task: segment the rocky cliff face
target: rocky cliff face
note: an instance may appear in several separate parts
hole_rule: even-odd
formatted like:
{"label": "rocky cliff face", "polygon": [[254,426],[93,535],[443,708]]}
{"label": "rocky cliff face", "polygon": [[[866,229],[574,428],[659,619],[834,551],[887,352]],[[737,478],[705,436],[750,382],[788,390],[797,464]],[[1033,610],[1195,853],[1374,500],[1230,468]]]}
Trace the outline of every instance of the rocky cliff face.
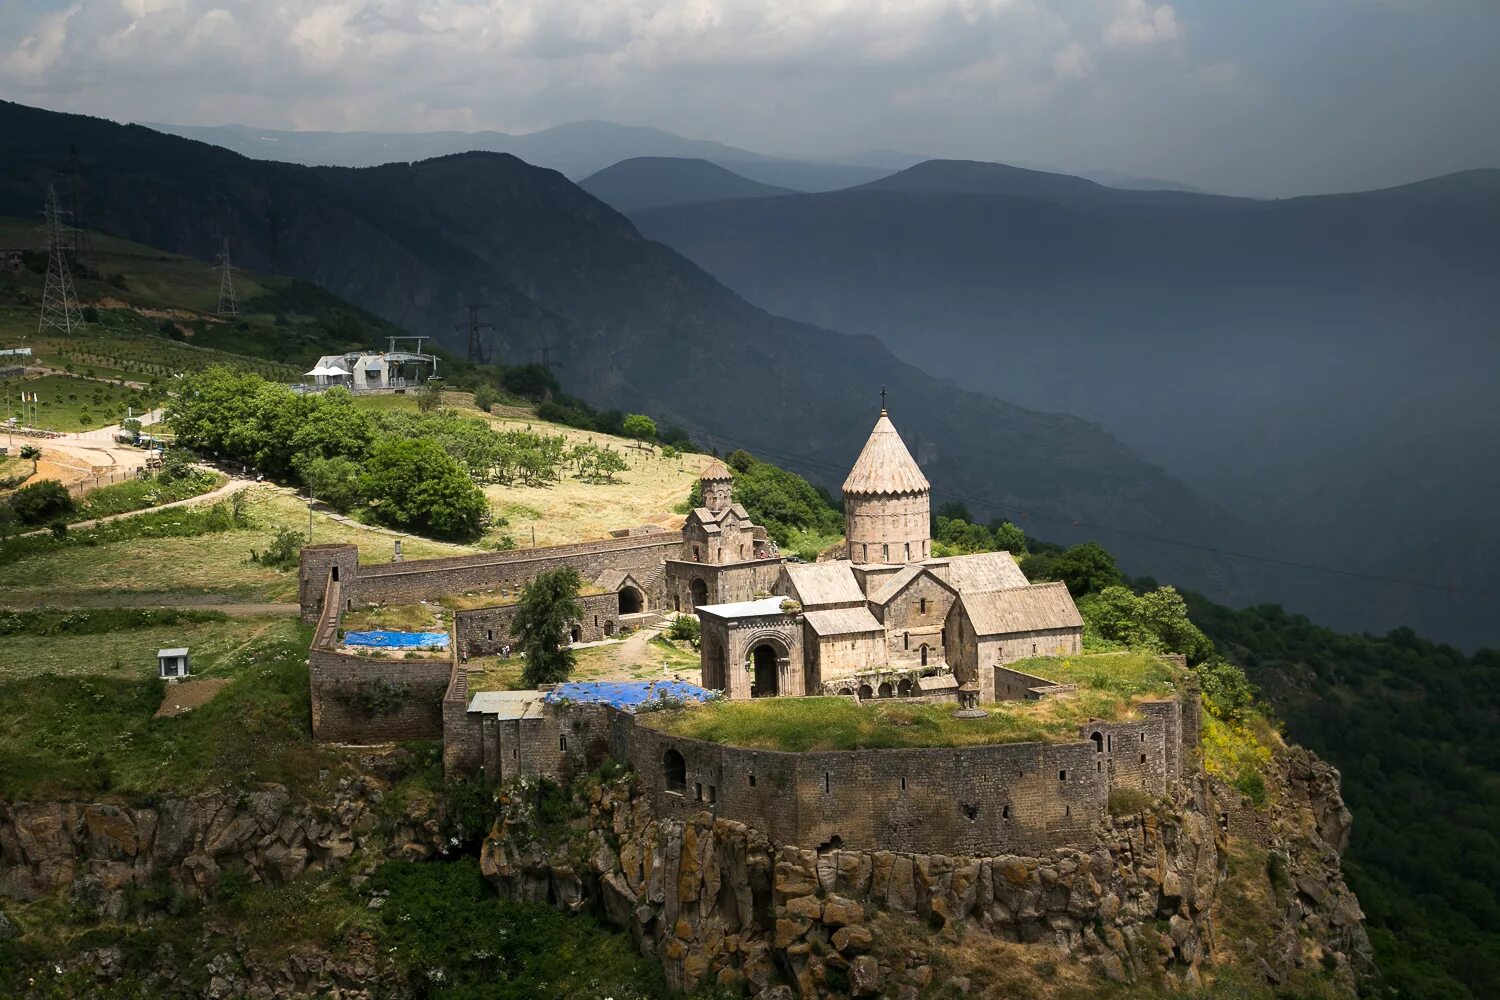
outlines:
{"label": "rocky cliff face", "polygon": [[[1004,969],[1071,983],[1121,981],[1149,990],[1232,978],[1267,988],[1304,985],[1310,977],[1349,993],[1370,968],[1361,912],[1338,869],[1351,829],[1334,770],[1303,750],[1278,755],[1266,771],[1270,802],[1258,810],[1238,793],[1205,779],[1176,801],[1102,822],[1092,850],[1059,850],[1046,856],[970,858],[836,849],[820,852],[773,842],[759,831],[701,814],[688,821],[660,820],[631,792],[629,779],[589,787],[580,819],[539,826],[534,787],[509,787],[500,794],[500,819],[482,848],[482,869],[505,894],[574,911],[593,910],[630,933],[679,989],[715,982],[768,998],[859,996],[912,998],[947,989],[1005,996]],[[439,819],[419,808],[390,819],[379,778],[344,779],[323,805],[299,802],[278,786],[244,794],[211,793],[135,807],[119,803],[0,803],[0,901],[63,897],[75,908],[128,924],[140,892],[168,886],[188,896],[210,895],[229,871],[278,887],[308,872],[338,869],[359,858],[430,858],[442,852]],[[404,988],[367,934],[344,939],[334,953],[308,948],[268,957],[246,943],[243,927],[217,918],[187,937],[154,946],[151,989],[160,996],[262,997],[399,995]],[[90,995],[119,981],[123,957],[118,943],[79,947],[52,975],[55,995]],[[19,932],[0,912],[0,941]]]}
{"label": "rocky cliff face", "polygon": [[[0,901],[63,897],[73,910],[125,926],[150,922],[136,911],[143,896],[200,898],[213,895],[227,871],[244,881],[283,886],[307,872],[340,870],[363,850],[371,856],[431,857],[441,849],[438,818],[420,813],[391,819],[380,814],[384,783],[371,777],[341,779],[328,803],[298,802],[280,785],[245,793],[214,792],[161,800],[150,806],[69,801],[0,803]],[[336,996],[348,999],[395,995],[381,953],[368,935],[351,935],[334,954],[306,948],[273,955],[257,953],[234,922],[216,919],[196,928],[190,937],[153,944],[152,971],[147,974],[149,995],[169,997],[260,998]],[[113,995],[124,971],[124,954],[118,942],[80,946],[33,984],[41,996]],[[0,942],[21,930],[0,911]]]}
{"label": "rocky cliff face", "polygon": [[[703,813],[687,821],[658,820],[624,782],[593,788],[586,817],[560,846],[555,831],[536,837],[526,793],[503,799],[502,819],[484,847],[482,868],[503,893],[574,910],[595,907],[661,960],[672,985],[685,990],[709,981],[772,997],[917,996],[945,975],[961,993],[977,986],[963,971],[962,951],[984,943],[1015,944],[1086,969],[1095,979],[1194,984],[1231,969],[1272,985],[1312,974],[1350,992],[1369,966],[1358,904],[1339,876],[1339,853],[1347,842],[1349,817],[1339,798],[1337,772],[1300,751],[1275,764],[1275,804],[1259,812],[1235,793],[1204,782],[1175,803],[1102,823],[1092,850],[1060,850],[1043,857],[968,858],[835,849],[822,852],[772,842],[759,831]],[[921,948],[905,947],[916,931]]]}

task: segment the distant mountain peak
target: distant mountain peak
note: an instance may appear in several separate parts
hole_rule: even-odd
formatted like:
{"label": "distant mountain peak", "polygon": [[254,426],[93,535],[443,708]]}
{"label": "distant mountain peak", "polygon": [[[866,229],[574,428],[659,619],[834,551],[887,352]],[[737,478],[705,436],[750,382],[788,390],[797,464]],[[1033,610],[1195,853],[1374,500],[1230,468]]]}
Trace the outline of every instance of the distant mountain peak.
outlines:
{"label": "distant mountain peak", "polygon": [[622,160],[580,181],[578,185],[622,213],[685,204],[793,194],[791,189],[754,181],[706,159],[681,157],[640,156]]}

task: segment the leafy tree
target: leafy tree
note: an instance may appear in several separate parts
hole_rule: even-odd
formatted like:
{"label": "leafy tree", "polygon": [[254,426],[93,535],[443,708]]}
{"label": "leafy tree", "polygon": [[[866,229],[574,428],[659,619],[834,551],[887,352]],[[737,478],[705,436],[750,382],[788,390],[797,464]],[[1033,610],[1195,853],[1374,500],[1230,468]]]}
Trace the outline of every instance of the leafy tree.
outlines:
{"label": "leafy tree", "polygon": [[1080,599],[1079,608],[1089,635],[1136,649],[1186,655],[1190,663],[1202,663],[1214,654],[1213,644],[1189,619],[1185,602],[1174,588],[1162,587],[1139,596],[1124,586],[1111,586]]}
{"label": "leafy tree", "polygon": [[458,462],[433,441],[424,439],[412,440],[383,439],[373,447],[361,479],[361,493],[380,521],[394,527],[416,530],[444,538],[471,539],[479,535],[488,517],[488,505],[483,493],[475,486]]}
{"label": "leafy tree", "polygon": [[73,498],[61,482],[49,479],[27,485],[16,491],[9,500],[9,506],[23,523],[33,525],[44,523],[59,516],[71,513],[75,508]]}
{"label": "leafy tree", "polygon": [[994,535],[997,549],[1009,552],[1016,556],[1027,552],[1027,541],[1024,531],[1010,521],[1002,521],[992,522],[991,529]]}
{"label": "leafy tree", "polygon": [[32,461],[33,465],[33,469],[32,476],[37,473],[39,460],[42,456],[42,451],[38,446],[31,444],[25,444],[19,450],[19,457],[23,459]]}
{"label": "leafy tree", "polygon": [[522,682],[531,687],[544,683],[557,683],[567,680],[573,665],[574,653],[566,644],[569,624],[583,616],[578,594],[581,581],[577,570],[570,566],[537,575],[524,589],[511,629],[518,635],[525,660],[522,675]]}
{"label": "leafy tree", "polygon": [[1123,582],[1123,578],[1112,555],[1097,542],[1090,541],[1072,547],[1059,556],[1051,568],[1052,578],[1066,583],[1071,594],[1076,598],[1089,593],[1096,593]]}
{"label": "leafy tree", "polygon": [[294,406],[298,424],[290,439],[292,455],[313,455],[329,458],[339,456],[356,458],[365,454],[374,442],[375,430],[367,413],[357,408],[352,393],[339,386],[317,397],[302,397],[313,401],[313,406]]}
{"label": "leafy tree", "polygon": [[481,385],[474,391],[474,402],[476,407],[485,412],[491,412],[494,406],[500,402],[500,395],[496,389],[488,385]]}
{"label": "leafy tree", "polygon": [[434,381],[427,381],[419,390],[417,394],[417,402],[418,410],[423,413],[429,413],[437,410],[441,403],[441,394],[442,388],[441,383]]}
{"label": "leafy tree", "polygon": [[597,451],[593,464],[594,475],[603,481],[614,482],[614,473],[626,471],[628,464],[623,455],[611,448],[602,448]]}
{"label": "leafy tree", "polygon": [[361,471],[357,462],[342,456],[329,457],[311,456],[299,462],[298,468],[302,480],[314,496],[340,511],[348,511],[361,502]]}
{"label": "leafy tree", "polygon": [[643,440],[651,440],[655,439],[657,432],[656,424],[650,417],[640,414],[628,414],[624,419],[622,425],[626,436]]}
{"label": "leafy tree", "polygon": [[933,539],[945,550],[945,554],[958,554],[994,551],[996,547],[993,534],[984,526],[970,523],[966,520],[939,515],[936,520],[937,529]]}

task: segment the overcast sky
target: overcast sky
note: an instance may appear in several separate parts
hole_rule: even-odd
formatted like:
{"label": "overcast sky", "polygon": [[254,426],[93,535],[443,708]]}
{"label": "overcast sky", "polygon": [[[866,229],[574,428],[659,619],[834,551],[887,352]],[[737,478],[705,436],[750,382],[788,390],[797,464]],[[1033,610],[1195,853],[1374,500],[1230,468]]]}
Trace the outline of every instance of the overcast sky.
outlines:
{"label": "overcast sky", "polygon": [[0,95],[26,103],[126,120],[338,130],[536,129],[589,117],[650,126],[763,151],[807,155],[885,149],[1172,178],[1231,193],[1280,195],[1375,187],[1478,166],[1500,166],[1500,0],[882,0],[70,0],[5,0],[0,5]]}

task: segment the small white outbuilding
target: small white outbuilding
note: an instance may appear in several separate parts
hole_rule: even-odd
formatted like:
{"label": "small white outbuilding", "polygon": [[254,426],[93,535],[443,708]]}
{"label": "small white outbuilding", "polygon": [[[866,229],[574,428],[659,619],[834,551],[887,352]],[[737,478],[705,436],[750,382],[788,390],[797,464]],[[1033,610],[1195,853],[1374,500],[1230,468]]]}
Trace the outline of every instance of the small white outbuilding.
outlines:
{"label": "small white outbuilding", "polygon": [[158,656],[159,678],[170,680],[186,677],[190,675],[188,648],[169,648],[159,649]]}

